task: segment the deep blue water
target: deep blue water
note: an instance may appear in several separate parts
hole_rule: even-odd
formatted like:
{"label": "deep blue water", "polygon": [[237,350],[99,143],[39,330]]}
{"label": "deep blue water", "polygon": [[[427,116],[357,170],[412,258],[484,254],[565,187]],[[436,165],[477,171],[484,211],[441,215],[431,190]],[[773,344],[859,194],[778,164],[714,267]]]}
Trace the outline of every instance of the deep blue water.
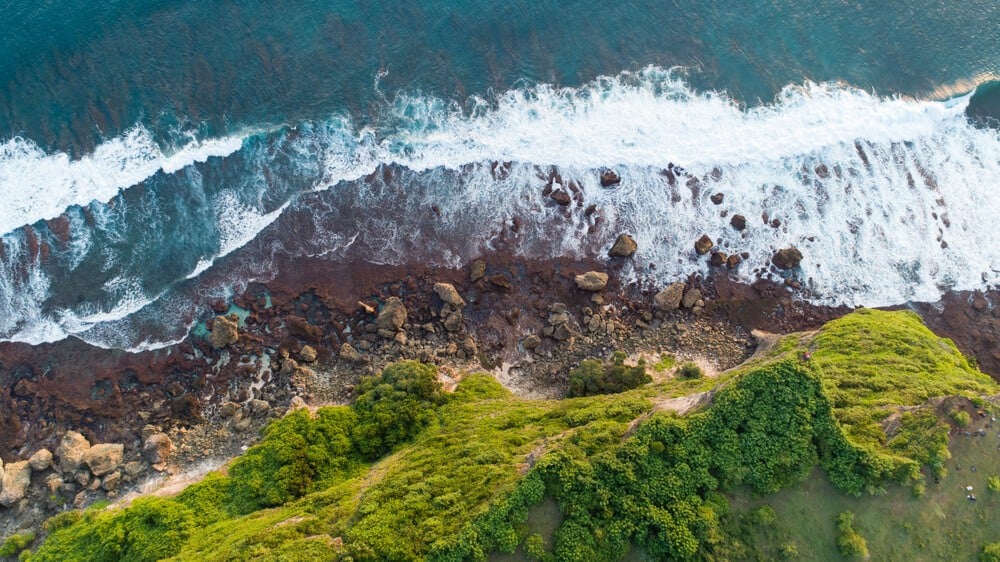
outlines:
{"label": "deep blue water", "polygon": [[[641,242],[634,277],[662,281],[703,268],[690,255],[689,241],[706,231],[731,250],[753,250],[759,257],[782,245],[799,244],[807,251],[801,274],[818,300],[862,305],[933,299],[944,290],[992,285],[1000,272],[1000,250],[990,249],[989,217],[999,210],[1000,139],[994,127],[972,127],[965,114],[997,116],[996,86],[984,87],[971,102],[964,95],[1000,74],[1000,5],[996,1],[880,3],[805,1],[484,2],[156,1],[12,1],[0,6],[0,187],[8,203],[0,212],[0,337],[35,341],[75,335],[103,346],[155,346],[181,336],[196,318],[193,295],[223,294],[250,278],[266,279],[274,253],[394,263],[417,259],[454,267],[498,246],[498,236],[515,216],[529,225],[516,240],[502,240],[515,251],[541,256],[594,252],[621,230],[634,231]],[[578,210],[556,208],[540,194],[549,165],[580,186],[587,201],[600,205],[604,220],[598,228]],[[706,198],[713,189],[727,193],[726,212],[782,217],[782,229],[755,224],[745,236],[734,235]],[[671,185],[660,171],[675,162],[712,186],[702,190]],[[619,168],[626,180],[618,191],[601,190],[594,178],[604,165]],[[764,267],[762,256],[739,273],[749,279]],[[434,205],[444,212],[439,222],[424,213]],[[513,162],[498,176],[492,161]]]}

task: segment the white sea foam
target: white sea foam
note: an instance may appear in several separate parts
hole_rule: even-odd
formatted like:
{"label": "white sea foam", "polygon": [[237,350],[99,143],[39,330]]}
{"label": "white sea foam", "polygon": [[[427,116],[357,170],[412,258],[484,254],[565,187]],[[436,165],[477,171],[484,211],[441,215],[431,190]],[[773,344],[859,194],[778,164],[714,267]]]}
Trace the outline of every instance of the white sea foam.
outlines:
{"label": "white sea foam", "polygon": [[[374,124],[360,131],[344,118],[302,125],[276,149],[293,165],[297,176],[315,180],[303,189],[337,188],[317,197],[311,238],[299,250],[312,255],[340,255],[329,247],[348,248],[377,263],[404,263],[414,259],[452,266],[463,264],[491,248],[499,231],[519,220],[520,228],[506,243],[517,252],[537,257],[602,253],[619,232],[630,231],[640,244],[630,273],[637,278],[665,282],[708,268],[692,254],[692,242],[707,233],[729,252],[750,252],[736,275],[748,281],[767,269],[773,250],[795,244],[805,253],[800,274],[817,302],[872,306],[936,300],[944,290],[981,288],[1000,281],[1000,249],[995,236],[995,216],[1000,207],[1000,132],[970,126],[964,116],[968,95],[939,102],[880,96],[839,84],[789,85],[772,103],[748,109],[721,93],[692,91],[675,72],[650,67],[576,88],[536,87],[509,92],[490,100],[474,100],[471,112],[434,98],[400,95]],[[187,278],[197,277],[217,260],[250,242],[294,201],[271,207],[252,203],[243,191],[266,193],[275,176],[254,168],[257,184],[225,192],[214,202],[220,251],[201,260]],[[0,270],[0,303],[16,313],[0,331],[17,339],[60,337],[51,320],[30,307],[43,301],[51,280],[42,276],[10,285]],[[572,180],[604,220],[597,225],[579,207],[559,208],[542,196],[537,167],[558,166],[564,186]],[[136,301],[81,317],[97,321],[85,333],[103,346],[130,347],[115,330],[119,314],[135,314]],[[141,150],[128,156],[88,159],[123,162],[121,170],[175,170],[186,160],[143,156]],[[121,186],[131,181],[91,182],[93,164],[68,163],[58,170],[73,170],[71,185]],[[686,187],[686,176],[671,185],[663,172],[673,162],[699,178],[698,188]],[[397,166],[389,185],[358,180],[385,165]],[[602,189],[597,173],[607,165],[622,174],[620,187]],[[748,229],[742,236],[728,225],[736,212],[747,217]],[[490,170],[493,161],[514,162],[498,179]],[[714,191],[726,194],[722,206],[708,201]],[[778,229],[763,223],[762,215],[782,221]],[[159,344],[143,339],[131,347],[148,348]],[[184,318],[183,303],[174,303],[176,318]],[[42,155],[35,161],[58,162],[59,157]],[[19,139],[4,146],[33,146]],[[51,203],[56,215],[66,203]],[[253,150],[273,150],[261,142]],[[145,296],[146,307],[159,297]],[[426,215],[433,205],[439,217]]]}
{"label": "white sea foam", "polygon": [[47,153],[31,140],[16,137],[0,144],[0,194],[6,203],[0,211],[0,233],[7,233],[20,226],[55,217],[72,205],[86,205],[93,201],[107,202],[123,189],[141,182],[159,171],[172,173],[196,162],[204,161],[213,156],[226,156],[240,149],[244,138],[232,137],[192,141],[167,154],[158,146],[149,130],[141,125],[135,125],[120,136],[103,142],[91,153],[79,159],[72,159],[65,152]]}

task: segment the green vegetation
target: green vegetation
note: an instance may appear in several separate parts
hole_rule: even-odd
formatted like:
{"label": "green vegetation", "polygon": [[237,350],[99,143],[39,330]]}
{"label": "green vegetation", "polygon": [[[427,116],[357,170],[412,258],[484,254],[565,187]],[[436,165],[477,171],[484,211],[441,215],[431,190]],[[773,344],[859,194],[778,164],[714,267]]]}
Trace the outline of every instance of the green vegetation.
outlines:
{"label": "green vegetation", "polygon": [[679,367],[678,372],[679,376],[690,379],[695,379],[703,377],[703,370],[696,364],[692,362],[685,362]]}
{"label": "green vegetation", "polygon": [[989,490],[996,493],[1000,493],[1000,476],[993,476],[988,479],[987,484]]}
{"label": "green vegetation", "polygon": [[16,555],[26,548],[35,541],[37,535],[30,533],[23,533],[15,534],[6,539],[0,547],[0,557],[12,557]]}
{"label": "green vegetation", "polygon": [[980,562],[1000,562],[1000,542],[996,543],[991,543],[984,546],[979,558]]}
{"label": "green vegetation", "polygon": [[838,538],[837,542],[840,553],[844,556],[850,558],[867,559],[869,555],[866,539],[853,528],[855,514],[849,511],[840,513],[837,519]]}
{"label": "green vegetation", "polygon": [[652,369],[656,372],[661,373],[673,368],[676,364],[676,359],[672,355],[666,354],[661,354],[659,359],[656,363],[652,365]]}
{"label": "green vegetation", "polygon": [[970,415],[967,412],[960,410],[953,412],[951,417],[958,427],[963,428],[967,427],[971,423],[972,419]]}
{"label": "green vegetation", "polygon": [[614,353],[610,362],[606,364],[596,360],[584,360],[579,367],[571,371],[569,379],[569,396],[574,397],[618,393],[636,388],[653,381],[647,373],[644,359],[640,359],[636,366],[628,366],[624,364],[626,355],[620,351]]}
{"label": "green vegetation", "polygon": [[[1000,495],[972,503],[924,480],[924,471],[955,486],[948,443],[947,409],[932,397],[996,393],[996,384],[970,367],[950,342],[935,337],[909,313],[861,311],[824,326],[814,337],[795,335],[781,339],[767,355],[717,378],[671,378],[650,386],[644,364],[625,366],[623,353],[606,363],[585,360],[570,378],[574,393],[588,396],[552,401],[517,399],[486,374],[467,375],[451,396],[440,393],[433,367],[414,362],[397,363],[361,385],[355,405],[295,411],[267,427],[260,442],[231,464],[226,475],[213,474],[173,498],[147,498],[125,508],[61,515],[47,522],[48,538],[28,560],[420,560],[482,560],[492,553],[515,554],[529,560],[617,560],[640,553],[653,559],[828,559],[839,551],[858,557],[892,543],[875,539],[870,506],[890,497],[915,513],[909,521],[922,530],[942,517],[916,511],[929,504],[986,514]],[[654,410],[656,401],[714,389],[711,406],[682,417]],[[983,463],[974,483],[967,471],[960,474],[977,488],[1000,469]],[[530,515],[546,504],[559,506],[546,526]],[[801,497],[801,512],[789,513],[804,486],[815,491]],[[986,541],[966,541],[974,557]],[[961,446],[981,446],[969,437]],[[883,497],[862,499],[865,492]]]}

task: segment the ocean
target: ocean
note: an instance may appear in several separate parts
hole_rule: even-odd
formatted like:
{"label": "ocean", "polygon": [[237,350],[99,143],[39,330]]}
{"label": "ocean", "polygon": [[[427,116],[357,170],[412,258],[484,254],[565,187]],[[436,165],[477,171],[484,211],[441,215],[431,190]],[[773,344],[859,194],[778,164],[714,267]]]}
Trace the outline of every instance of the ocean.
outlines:
{"label": "ocean", "polygon": [[[48,2],[9,0],[0,11],[0,267],[0,339],[38,343],[76,337],[97,346],[127,350],[156,349],[182,339],[207,313],[204,303],[273,277],[279,257],[458,267],[498,249],[536,258],[601,255],[620,232],[633,234],[640,248],[624,274],[641,283],[666,283],[709,268],[693,251],[693,241],[707,233],[727,252],[749,255],[734,274],[745,281],[777,275],[767,263],[774,250],[794,245],[805,255],[798,271],[807,298],[819,303],[876,306],[935,301],[946,291],[992,288],[1000,282],[1000,248],[995,225],[1000,203],[1000,5],[996,1],[879,3],[821,1],[651,2],[510,1],[338,2],[272,0]],[[598,175],[606,168],[621,174],[621,185],[602,187]],[[560,188],[575,197],[564,207],[546,194]],[[743,232],[729,226],[735,213],[748,219]]]}

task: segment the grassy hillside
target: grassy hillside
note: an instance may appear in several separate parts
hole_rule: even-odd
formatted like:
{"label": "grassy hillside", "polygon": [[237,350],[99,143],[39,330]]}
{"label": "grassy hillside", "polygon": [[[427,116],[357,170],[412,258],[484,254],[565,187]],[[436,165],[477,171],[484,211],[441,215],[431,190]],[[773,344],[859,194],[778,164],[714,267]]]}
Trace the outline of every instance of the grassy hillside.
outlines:
{"label": "grassy hillside", "polygon": [[[948,478],[948,433],[955,404],[964,404],[976,418],[984,397],[998,392],[995,383],[971,367],[951,342],[934,337],[912,313],[860,311],[828,324],[817,333],[786,336],[767,355],[715,379],[673,378],[627,392],[554,401],[520,400],[483,373],[466,376],[453,395],[442,395],[433,380],[433,368],[410,362],[395,365],[362,386],[356,405],[295,412],[269,426],[261,442],[229,466],[228,474],[215,474],[174,498],[146,498],[129,507],[62,516],[51,524],[45,543],[28,560],[342,560],[484,559],[492,552],[545,560],[618,560],[624,557],[724,560],[775,556],[786,542],[802,547],[817,531],[798,526],[758,525],[760,503],[771,503],[776,521],[803,522],[808,501],[795,505],[797,491],[814,485],[858,515],[853,523],[862,537],[889,497],[904,496],[916,506],[929,505],[920,495],[937,498],[934,478]],[[662,410],[667,400],[713,390],[712,404],[682,417]],[[932,400],[953,395],[968,396],[976,403]],[[830,541],[836,541],[836,520],[829,520]],[[870,540],[871,553],[883,552]]]}

